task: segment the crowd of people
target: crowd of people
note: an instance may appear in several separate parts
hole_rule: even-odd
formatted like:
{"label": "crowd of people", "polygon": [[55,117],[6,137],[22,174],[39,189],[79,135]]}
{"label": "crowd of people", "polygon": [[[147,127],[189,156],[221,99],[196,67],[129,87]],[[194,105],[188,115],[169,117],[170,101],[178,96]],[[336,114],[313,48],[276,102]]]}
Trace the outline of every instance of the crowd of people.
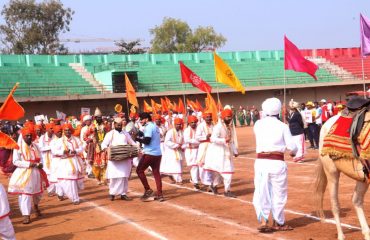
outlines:
{"label": "crowd of people", "polygon": [[[218,194],[218,187],[223,183],[225,197],[236,197],[231,190],[231,182],[234,171],[233,158],[238,156],[238,149],[234,120],[236,116],[242,126],[245,111],[241,108],[236,115],[228,104],[220,113],[218,122],[213,121],[212,112],[207,111],[201,112],[191,111],[185,116],[176,112],[132,113],[127,116],[121,112],[112,117],[105,117],[97,107],[93,115],[82,115],[78,121],[74,116],[64,120],[52,119],[47,123],[27,120],[24,124],[5,122],[0,126],[1,132],[8,134],[17,142],[19,149],[0,148],[1,161],[0,166],[3,173],[9,176],[8,193],[19,195],[19,207],[25,224],[31,223],[32,206],[37,218],[42,215],[39,206],[45,188],[49,197],[57,197],[59,201],[69,200],[77,206],[80,202],[79,194],[84,188],[84,181],[86,177],[94,178],[99,185],[108,185],[108,199],[113,202],[117,196],[123,201],[132,201],[131,197],[127,195],[130,175],[134,166],[145,191],[140,200],[146,201],[155,194],[148,183],[145,172],[149,167],[154,177],[157,190],[153,200],[165,201],[162,191],[162,177],[167,175],[174,184],[183,184],[182,172],[185,164],[189,169],[191,182],[197,191],[206,191]],[[284,209],[287,198],[287,169],[283,154],[287,148],[294,161],[303,162],[305,149],[304,144],[306,135],[315,150],[318,146],[318,136],[321,124],[341,110],[340,106],[327,103],[324,99],[317,103],[308,102],[301,105],[293,100],[289,102],[290,111],[282,112],[281,101],[275,98],[269,98],[262,103],[262,111],[254,110],[249,119],[245,118],[247,125],[253,122],[256,139],[255,186],[253,202],[260,225],[259,230],[264,233],[273,230],[292,230],[285,224]],[[9,210],[5,191],[1,185],[0,192],[0,230],[0,236],[7,239],[14,239],[14,231],[8,216]],[[112,161],[112,148],[129,145],[139,150],[139,155],[122,161]],[[272,227],[268,225],[268,218],[272,210],[274,222]],[[287,124],[283,122],[285,116]]]}

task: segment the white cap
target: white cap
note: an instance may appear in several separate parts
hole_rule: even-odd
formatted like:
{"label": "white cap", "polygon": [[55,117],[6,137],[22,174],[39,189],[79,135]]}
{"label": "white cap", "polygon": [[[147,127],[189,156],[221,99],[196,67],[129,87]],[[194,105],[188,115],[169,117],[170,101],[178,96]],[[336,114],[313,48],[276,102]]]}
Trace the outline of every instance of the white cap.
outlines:
{"label": "white cap", "polygon": [[86,115],[83,117],[83,121],[91,120],[92,119],[91,115]]}
{"label": "white cap", "polygon": [[275,98],[267,98],[262,104],[262,109],[265,114],[270,116],[277,115],[280,113],[281,107],[281,102],[279,99]]}
{"label": "white cap", "polygon": [[325,103],[327,102],[326,99],[321,99],[320,102]]}
{"label": "white cap", "polygon": [[123,119],[120,117],[116,117],[115,119],[114,117],[114,122],[117,123],[122,123]]}

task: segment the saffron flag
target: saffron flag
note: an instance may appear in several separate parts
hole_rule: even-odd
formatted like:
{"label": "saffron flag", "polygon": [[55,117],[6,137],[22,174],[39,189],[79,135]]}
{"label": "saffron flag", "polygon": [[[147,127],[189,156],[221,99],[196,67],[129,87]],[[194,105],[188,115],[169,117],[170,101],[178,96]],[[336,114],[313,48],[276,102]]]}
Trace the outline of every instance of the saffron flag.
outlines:
{"label": "saffron flag", "polygon": [[361,48],[362,56],[365,56],[370,55],[370,20],[366,17],[361,14],[360,15],[360,20],[361,38]]}
{"label": "saffron flag", "polygon": [[165,96],[165,100],[167,104],[168,109],[173,110],[174,106],[171,102],[171,100],[166,97]]}
{"label": "saffron flag", "polygon": [[160,101],[161,99],[161,107],[162,113],[168,112],[169,110],[168,105],[167,107],[167,103],[165,99],[161,98]]}
{"label": "saffron flag", "polygon": [[153,111],[152,108],[153,107],[149,107],[151,106],[144,100],[144,105],[143,103],[144,107],[143,105],[143,111],[148,113]]}
{"label": "saffron flag", "polygon": [[316,80],[318,79],[315,75],[316,71],[318,70],[318,66],[314,63],[304,58],[298,48],[285,36],[284,37],[284,69],[287,70],[292,70],[298,72],[304,72],[310,75]]}
{"label": "saffron flag", "polygon": [[8,135],[4,133],[0,132],[0,147],[8,149],[19,149],[19,147],[15,141]]}
{"label": "saffron flag", "polygon": [[218,114],[217,105],[215,101],[210,93],[207,93],[206,103],[207,109],[204,111],[208,111],[212,113],[212,118],[214,123],[216,124],[218,121]]}
{"label": "saffron flag", "polygon": [[186,66],[180,61],[179,64],[180,64],[180,68],[182,80],[182,83],[190,83],[195,87],[199,89],[204,92],[210,92],[212,91],[212,87],[209,85],[196,74]]}
{"label": "saffron flag", "polygon": [[8,96],[5,100],[0,109],[0,119],[5,120],[17,120],[23,117],[25,113],[25,112],[22,106],[20,106],[18,102],[13,98],[13,95],[19,84],[20,83],[16,83],[12,90],[10,92]]}
{"label": "saffron flag", "polygon": [[137,106],[135,107],[139,107],[138,101],[137,101],[135,89],[133,87],[126,73],[125,74],[125,79],[126,91],[126,95],[127,99],[131,104]]}
{"label": "saffron flag", "polygon": [[216,75],[216,81],[230,86],[238,91],[241,91],[244,95],[245,93],[245,89],[230,67],[214,52],[215,71]]}
{"label": "saffron flag", "polygon": [[202,106],[198,100],[199,99],[196,99],[197,111],[203,111],[203,107]]}
{"label": "saffron flag", "polygon": [[179,102],[177,108],[178,113],[182,113],[184,115],[186,114],[186,110],[184,106],[184,104],[181,98],[179,98]]}

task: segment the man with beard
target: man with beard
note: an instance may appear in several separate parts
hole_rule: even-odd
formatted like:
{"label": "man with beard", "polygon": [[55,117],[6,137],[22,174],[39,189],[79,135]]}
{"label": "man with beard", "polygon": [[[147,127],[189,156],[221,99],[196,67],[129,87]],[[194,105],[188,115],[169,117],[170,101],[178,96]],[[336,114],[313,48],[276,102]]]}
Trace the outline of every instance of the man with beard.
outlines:
{"label": "man with beard", "polygon": [[194,185],[194,188],[198,190],[200,189],[199,180],[199,167],[196,161],[197,159],[197,155],[199,144],[198,140],[196,140],[195,135],[197,127],[197,124],[198,120],[196,116],[190,115],[192,116],[188,116],[188,122],[189,126],[184,130],[184,143],[186,148],[185,149],[185,157],[187,165],[188,166],[192,168],[190,170],[191,180]]}
{"label": "man with beard", "polygon": [[224,189],[224,196],[229,197],[235,197],[235,195],[230,191],[231,185],[232,176],[234,172],[233,157],[238,157],[238,152],[234,144],[234,139],[232,127],[232,118],[233,114],[231,109],[224,109],[221,113],[222,120],[217,123],[213,129],[212,134],[210,138],[211,143],[206,152],[204,168],[207,171],[213,171],[213,181],[212,185],[215,189],[216,194],[217,192],[217,185],[221,182],[221,178],[223,179]]}
{"label": "man with beard", "polygon": [[17,168],[12,175],[9,182],[8,191],[11,194],[19,194],[19,207],[24,218],[23,224],[28,224],[31,222],[30,217],[32,205],[32,200],[34,205],[34,209],[37,217],[41,216],[39,205],[42,196],[44,184],[48,188],[48,183],[46,174],[42,169],[43,165],[40,161],[40,152],[37,146],[33,141],[37,138],[33,126],[31,124],[21,130],[22,135],[22,139],[20,140],[19,149],[15,149],[13,153],[13,163]]}
{"label": "man with beard", "polygon": [[[106,172],[106,176],[109,181],[109,192],[110,200],[114,201],[116,195],[120,195],[121,200],[129,201],[133,200],[127,196],[128,186],[128,179],[130,176],[132,165],[132,159],[120,161],[111,161],[109,158]],[[118,117],[114,119],[114,129],[107,133],[101,145],[102,149],[105,150],[109,147],[128,144],[136,146],[136,144],[128,133],[122,129],[122,118]]]}

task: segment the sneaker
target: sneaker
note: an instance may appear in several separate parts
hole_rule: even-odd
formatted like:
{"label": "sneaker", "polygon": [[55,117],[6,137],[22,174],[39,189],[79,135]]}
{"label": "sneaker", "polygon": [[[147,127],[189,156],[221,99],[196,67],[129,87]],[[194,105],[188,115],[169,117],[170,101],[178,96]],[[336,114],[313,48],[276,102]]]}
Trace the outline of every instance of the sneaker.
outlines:
{"label": "sneaker", "polygon": [[230,191],[226,192],[224,194],[225,197],[236,198],[236,195],[234,194]]}
{"label": "sneaker", "polygon": [[153,190],[151,189],[149,189],[145,191],[143,195],[142,197],[141,195],[141,200],[146,200],[150,197],[152,196],[153,192]]}
{"label": "sneaker", "polygon": [[121,195],[121,200],[128,201],[132,201],[132,198],[131,198],[126,195]]}
{"label": "sneaker", "polygon": [[161,202],[165,201],[164,197],[163,196],[163,195],[159,196],[157,196],[153,199],[158,201]]}

